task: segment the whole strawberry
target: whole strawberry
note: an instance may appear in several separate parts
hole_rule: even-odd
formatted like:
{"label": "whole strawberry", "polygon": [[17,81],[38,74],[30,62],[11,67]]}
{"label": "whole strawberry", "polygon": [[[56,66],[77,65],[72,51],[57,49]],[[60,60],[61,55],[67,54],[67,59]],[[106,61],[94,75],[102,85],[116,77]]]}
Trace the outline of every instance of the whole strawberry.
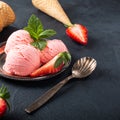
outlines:
{"label": "whole strawberry", "polygon": [[2,85],[0,89],[0,117],[2,117],[5,113],[7,109],[8,106],[9,108],[9,105],[7,99],[11,98],[10,97],[10,94],[7,89],[8,88]]}

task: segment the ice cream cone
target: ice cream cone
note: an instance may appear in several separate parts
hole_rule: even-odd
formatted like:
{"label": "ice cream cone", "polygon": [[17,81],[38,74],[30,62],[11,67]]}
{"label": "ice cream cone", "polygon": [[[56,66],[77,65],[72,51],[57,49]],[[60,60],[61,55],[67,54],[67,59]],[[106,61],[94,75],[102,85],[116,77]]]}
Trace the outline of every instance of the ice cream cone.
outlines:
{"label": "ice cream cone", "polygon": [[2,31],[3,27],[3,22],[1,18],[0,20],[0,31]]}
{"label": "ice cream cone", "polygon": [[66,14],[62,7],[58,1],[59,0],[32,0],[33,5],[40,10],[45,13],[59,21],[66,25],[71,26],[72,24],[70,20]]}
{"label": "ice cream cone", "polygon": [[2,1],[0,1],[0,31],[5,27],[11,24],[15,21],[15,14],[11,7],[6,3]]}

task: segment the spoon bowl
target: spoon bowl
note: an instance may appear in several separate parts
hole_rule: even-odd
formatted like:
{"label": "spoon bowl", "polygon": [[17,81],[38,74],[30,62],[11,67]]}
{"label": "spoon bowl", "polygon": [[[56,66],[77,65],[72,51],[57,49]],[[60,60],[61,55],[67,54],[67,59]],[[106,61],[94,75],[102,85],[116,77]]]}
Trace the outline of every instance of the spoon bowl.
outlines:
{"label": "spoon bowl", "polygon": [[92,73],[96,67],[97,63],[95,59],[90,57],[84,57],[82,58],[78,60],[77,59],[77,63],[76,61],[72,68],[72,75],[76,78],[81,78],[86,77]]}
{"label": "spoon bowl", "polygon": [[90,57],[84,57],[80,59],[75,62],[72,68],[72,74],[63,80],[61,81],[49,90],[44,94],[41,96],[30,105],[24,110],[28,113],[30,113],[36,110],[42,106],[44,104],[58,92],[70,79],[75,78],[80,78],[87,77],[89,75],[95,70],[97,63],[95,59]]}

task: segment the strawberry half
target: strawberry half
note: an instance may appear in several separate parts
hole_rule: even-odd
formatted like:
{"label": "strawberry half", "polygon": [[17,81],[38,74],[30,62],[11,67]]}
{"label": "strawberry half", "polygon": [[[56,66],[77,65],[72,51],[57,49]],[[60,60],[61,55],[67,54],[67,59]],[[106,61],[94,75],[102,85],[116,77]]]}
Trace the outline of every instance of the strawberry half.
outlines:
{"label": "strawberry half", "polygon": [[62,69],[64,65],[68,63],[69,60],[70,62],[71,57],[69,53],[67,52],[62,52],[58,54],[52,59],[50,61],[39,68],[31,73],[30,76],[32,77],[45,76],[43,75],[53,74],[58,72]]}
{"label": "strawberry half", "polygon": [[7,109],[8,104],[9,105],[7,101],[7,100],[10,96],[9,92],[8,92],[6,87],[2,86],[0,89],[0,117],[2,117],[5,113]]}
{"label": "strawberry half", "polygon": [[88,42],[88,31],[86,27],[80,24],[74,24],[73,26],[69,26],[66,30],[66,34],[71,38],[77,42],[83,45],[86,45]]}

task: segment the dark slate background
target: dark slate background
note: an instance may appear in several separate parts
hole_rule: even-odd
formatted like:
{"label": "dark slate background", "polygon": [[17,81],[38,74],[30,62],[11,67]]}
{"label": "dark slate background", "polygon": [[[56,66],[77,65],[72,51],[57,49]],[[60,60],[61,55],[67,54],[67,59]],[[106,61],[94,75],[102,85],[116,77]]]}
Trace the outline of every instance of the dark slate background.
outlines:
{"label": "dark slate background", "polygon": [[[85,25],[88,29],[89,32],[88,37],[89,41],[87,46],[83,46],[71,40],[65,33],[65,27],[61,23],[50,17],[33,7],[31,0],[3,0],[6,2],[12,7],[15,12],[16,16],[16,21],[10,26],[4,29],[0,34],[0,38],[1,42],[6,40],[11,33],[17,29],[22,29],[27,23],[28,18],[33,14],[37,15],[41,20],[45,28],[52,28],[57,31],[57,35],[52,38],[62,39],[68,48],[72,56],[72,61],[70,67],[66,71],[59,75],[53,78],[47,80],[35,82],[27,82],[15,81],[1,77],[0,78],[0,85],[3,84],[7,86],[11,94],[10,102],[11,104],[11,110],[5,114],[5,116],[1,119],[6,120],[120,120],[120,58],[120,0],[103,0],[105,1],[97,0],[60,0],[60,2],[69,17],[73,23],[79,23]],[[46,91],[60,81],[66,77],[71,74],[71,68],[74,62],[78,59],[85,56],[90,56],[96,59],[98,64],[96,69],[93,74],[86,78],[81,80],[75,79],[72,80],[65,86],[45,105],[40,109],[31,115],[26,114],[24,110],[27,105],[29,104],[39,96],[40,96]]]}

